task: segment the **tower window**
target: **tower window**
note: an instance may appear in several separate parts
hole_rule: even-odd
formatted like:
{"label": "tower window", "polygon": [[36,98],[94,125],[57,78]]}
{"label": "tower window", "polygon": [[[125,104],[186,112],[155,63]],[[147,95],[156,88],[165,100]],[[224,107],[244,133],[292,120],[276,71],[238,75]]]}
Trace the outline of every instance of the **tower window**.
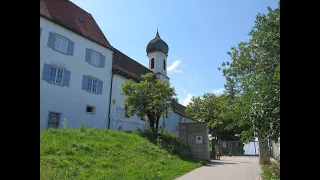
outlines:
{"label": "tower window", "polygon": [[163,69],[166,70],[166,60],[164,58],[163,65]]}
{"label": "tower window", "polygon": [[151,69],[155,68],[154,67],[154,58],[152,58],[151,61]]}

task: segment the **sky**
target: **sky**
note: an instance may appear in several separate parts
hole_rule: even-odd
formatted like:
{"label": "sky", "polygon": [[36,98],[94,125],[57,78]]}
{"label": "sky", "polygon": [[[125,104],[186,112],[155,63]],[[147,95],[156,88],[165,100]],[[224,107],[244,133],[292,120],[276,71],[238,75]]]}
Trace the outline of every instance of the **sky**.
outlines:
{"label": "sky", "polygon": [[214,93],[217,95],[223,94],[225,79],[222,74],[218,69],[224,61],[230,61],[231,59],[227,53],[231,47],[236,46],[241,42],[248,41],[251,37],[247,36],[254,24],[255,18],[258,13],[267,13],[267,7],[277,8],[278,0],[160,0],[82,0],[70,0],[92,15],[111,45],[146,67],[149,67],[146,52],[146,47],[150,40],[154,38],[158,27],[160,37],[168,44],[169,48],[167,60],[167,74],[170,79],[170,82],[175,88],[179,102],[184,105],[188,104],[192,96],[201,96],[205,93]]}

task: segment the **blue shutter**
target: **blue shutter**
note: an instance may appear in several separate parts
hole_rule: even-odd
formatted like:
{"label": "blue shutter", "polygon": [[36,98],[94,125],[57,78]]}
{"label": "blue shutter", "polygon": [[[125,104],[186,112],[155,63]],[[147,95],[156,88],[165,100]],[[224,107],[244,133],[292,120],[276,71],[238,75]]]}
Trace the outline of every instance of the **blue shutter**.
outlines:
{"label": "blue shutter", "polygon": [[83,76],[82,85],[82,89],[87,90],[88,84],[88,76],[84,75]]}
{"label": "blue shutter", "polygon": [[67,54],[73,56],[74,48],[74,42],[70,40],[68,40]]}
{"label": "blue shutter", "polygon": [[87,48],[86,49],[85,60],[86,62],[90,62],[91,56],[91,50]]}
{"label": "blue shutter", "polygon": [[98,81],[98,85],[97,92],[98,94],[102,94],[103,85],[103,81],[99,80]]}
{"label": "blue shutter", "polygon": [[42,29],[40,26],[40,36],[41,38],[41,33]]}
{"label": "blue shutter", "polygon": [[104,68],[105,64],[105,55],[104,57],[101,53],[100,56],[100,67]]}
{"label": "blue shutter", "polygon": [[43,68],[42,79],[42,80],[49,81],[51,80],[51,65],[45,63]]}
{"label": "blue shutter", "polygon": [[48,42],[47,46],[51,48],[54,48],[54,46],[56,38],[56,34],[51,32],[49,32],[49,35]]}
{"label": "blue shutter", "polygon": [[63,85],[65,86],[69,86],[70,82],[70,80],[71,72],[67,70],[64,70]]}

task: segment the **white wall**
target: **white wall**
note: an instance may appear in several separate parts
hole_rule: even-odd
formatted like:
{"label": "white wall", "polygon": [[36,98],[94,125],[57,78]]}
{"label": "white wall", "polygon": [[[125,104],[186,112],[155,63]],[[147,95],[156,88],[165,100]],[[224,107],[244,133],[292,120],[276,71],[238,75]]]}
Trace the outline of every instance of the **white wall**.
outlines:
{"label": "white wall", "polygon": [[276,142],[275,141],[271,141],[271,156],[276,159],[280,159],[280,141]]}
{"label": "white wall", "polygon": [[[149,59],[149,68],[151,68],[151,59],[154,58],[155,60],[154,65],[154,69],[151,69],[155,74],[159,72],[160,72],[165,75],[167,75],[167,55],[161,52],[155,51],[157,52],[148,53],[148,55],[147,55]],[[164,58],[166,61],[166,68],[164,71],[163,66],[163,62]]]}
{"label": "white wall", "polygon": [[[47,128],[48,115],[49,111],[61,112],[60,128],[62,125],[63,119],[66,118],[69,128],[77,128],[83,125],[86,127],[107,128],[109,98],[111,78],[112,62],[112,51],[85,38],[76,34],[41,17],[40,18],[40,26],[42,29],[40,41],[40,129],[44,129]],[[71,72],[70,84],[69,87],[55,85],[42,80],[42,76],[44,63],[50,64],[51,63],[65,68]],[[73,56],[62,54],[52,49],[47,46],[49,31],[65,36],[75,43]],[[87,92],[82,89],[82,79],[83,75],[91,75],[96,77],[103,81],[103,90],[102,94],[94,94]],[[91,65],[85,62],[85,54],[86,48],[91,48],[101,53],[105,56],[105,68],[99,68]],[[86,114],[86,105],[91,105],[96,107],[96,111],[94,115]]]}

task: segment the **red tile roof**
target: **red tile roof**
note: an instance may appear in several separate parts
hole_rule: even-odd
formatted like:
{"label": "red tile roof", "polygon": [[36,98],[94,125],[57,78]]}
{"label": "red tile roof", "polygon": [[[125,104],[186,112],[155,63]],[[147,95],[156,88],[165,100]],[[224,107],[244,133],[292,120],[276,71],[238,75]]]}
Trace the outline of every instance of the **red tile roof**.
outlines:
{"label": "red tile roof", "polygon": [[129,79],[134,79],[132,80],[138,81],[141,79],[141,75],[148,73],[154,73],[149,69],[147,68],[136,61],[132,59],[120,51],[115,48],[114,47],[113,60],[113,72],[117,74],[125,77]]}
{"label": "red tile roof", "polygon": [[[50,20],[57,24],[58,24],[78,34],[93,41],[110,49],[113,49],[101,30],[97,24],[92,16],[87,12],[68,0],[40,0],[40,15],[45,18]],[[80,21],[80,18],[82,18],[83,22]]]}

